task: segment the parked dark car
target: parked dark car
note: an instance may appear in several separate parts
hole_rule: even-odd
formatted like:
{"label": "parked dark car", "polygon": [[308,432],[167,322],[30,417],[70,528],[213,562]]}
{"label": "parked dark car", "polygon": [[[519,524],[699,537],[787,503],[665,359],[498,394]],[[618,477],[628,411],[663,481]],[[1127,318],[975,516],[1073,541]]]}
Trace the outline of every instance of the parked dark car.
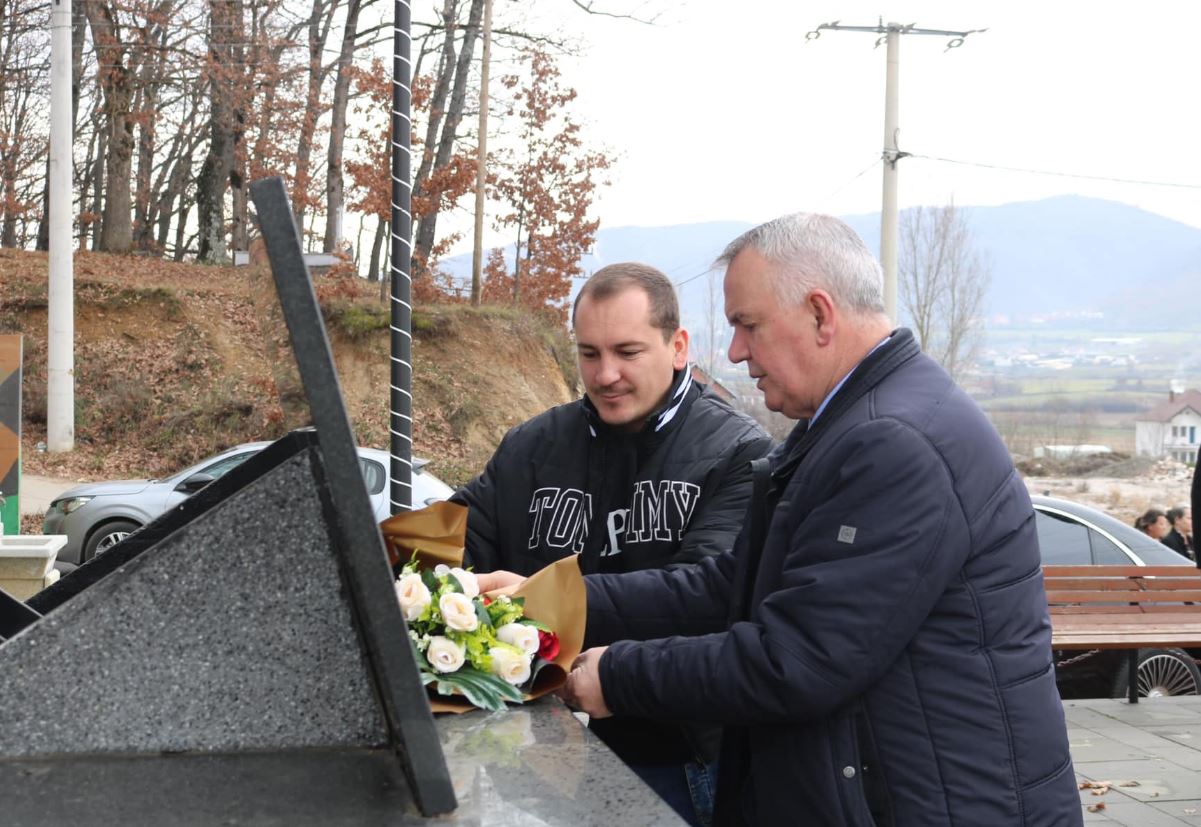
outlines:
{"label": "parked dark car", "polygon": [[[53,501],[44,518],[44,534],[66,534],[68,543],[59,553],[60,563],[81,564],[99,554],[266,447],[268,442],[243,443],[162,479],[97,482],[77,486],[65,492]],[[390,458],[386,451],[359,447],[360,464],[376,519],[381,521],[390,515],[390,504],[388,499]],[[448,498],[454,490],[425,469],[426,460],[414,458],[412,479],[414,504],[419,507]]]}
{"label": "parked dark car", "polygon": [[[1071,501],[1041,496],[1033,496],[1036,523],[1043,563],[1058,565],[1119,565],[1152,566],[1175,565],[1194,567],[1193,561],[1177,553],[1162,543],[1100,511]],[[1128,684],[1128,659],[1125,650],[1100,650],[1086,653],[1065,650],[1054,653],[1060,690],[1064,698],[1093,697],[1125,697]],[[1187,651],[1175,648],[1138,650],[1138,688],[1141,697],[1201,694],[1201,673],[1195,661],[1201,650]]]}

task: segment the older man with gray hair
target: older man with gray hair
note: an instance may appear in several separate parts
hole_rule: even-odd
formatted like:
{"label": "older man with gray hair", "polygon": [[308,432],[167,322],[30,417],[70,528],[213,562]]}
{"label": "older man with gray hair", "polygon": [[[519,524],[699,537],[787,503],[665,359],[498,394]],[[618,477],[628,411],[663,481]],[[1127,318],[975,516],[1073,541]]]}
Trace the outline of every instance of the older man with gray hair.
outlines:
{"label": "older man with gray hair", "polygon": [[718,261],[725,266],[725,310],[734,332],[728,354],[755,378],[770,408],[802,421],[760,470],[747,525],[732,551],[689,569],[589,576],[587,645],[612,644],[584,652],[564,692],[568,701],[598,718],[614,713],[670,720],[706,720],[724,724],[716,820],[720,824],[922,825],[1069,825],[1083,823],[1050,649],[1050,633],[1031,503],[1003,444],[980,410],[917,345],[908,329],[893,330],[882,309],[880,268],[851,228],[827,215],[795,214],[758,226],[730,244]]}

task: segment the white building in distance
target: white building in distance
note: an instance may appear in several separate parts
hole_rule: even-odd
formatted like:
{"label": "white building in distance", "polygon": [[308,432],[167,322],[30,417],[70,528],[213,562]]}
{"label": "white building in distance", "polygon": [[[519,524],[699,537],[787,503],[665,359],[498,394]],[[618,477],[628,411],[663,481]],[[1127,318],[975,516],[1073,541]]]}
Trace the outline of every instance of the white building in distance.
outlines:
{"label": "white building in distance", "polygon": [[1137,455],[1156,457],[1168,457],[1181,462],[1192,463],[1196,460],[1201,434],[1201,391],[1191,389],[1181,393],[1171,393],[1168,401],[1139,417],[1135,423],[1135,451]]}

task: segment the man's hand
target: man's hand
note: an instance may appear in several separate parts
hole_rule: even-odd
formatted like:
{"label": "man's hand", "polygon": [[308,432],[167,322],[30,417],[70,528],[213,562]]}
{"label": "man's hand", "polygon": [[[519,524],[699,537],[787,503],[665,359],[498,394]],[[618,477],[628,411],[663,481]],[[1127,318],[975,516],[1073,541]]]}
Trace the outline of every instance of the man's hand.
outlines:
{"label": "man's hand", "polygon": [[484,593],[521,584],[526,578],[513,572],[498,570],[496,571],[476,574],[477,580],[481,593]]}
{"label": "man's hand", "polygon": [[599,662],[608,647],[597,647],[587,650],[578,657],[564,687],[557,693],[568,705],[585,712],[592,718],[602,719],[612,716],[603,696],[599,675]]}

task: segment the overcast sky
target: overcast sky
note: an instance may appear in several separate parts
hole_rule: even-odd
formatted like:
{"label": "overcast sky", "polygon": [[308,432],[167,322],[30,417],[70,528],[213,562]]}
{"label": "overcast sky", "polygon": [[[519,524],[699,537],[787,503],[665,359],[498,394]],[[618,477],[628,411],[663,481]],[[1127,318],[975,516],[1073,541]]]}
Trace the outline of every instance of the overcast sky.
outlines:
{"label": "overcast sky", "polygon": [[[1201,2],[1158,0],[1119,3],[1076,0],[805,2],[798,0],[648,0],[643,10],[661,13],[655,26],[582,15],[561,0],[565,25],[587,43],[585,55],[565,61],[565,79],[579,89],[578,112],[587,120],[590,138],[604,143],[619,157],[612,181],[596,205],[604,226],[671,224],[719,219],[757,221],[799,209],[845,214],[879,210],[886,52],[872,33],[828,32],[807,43],[805,35],[822,22],[875,26],[879,17],[924,28],[960,30],[987,28],[948,52],[946,36],[904,36],[900,51],[900,149],[909,153],[1005,167],[1194,185],[1194,189],[1085,180],[911,158],[901,161],[900,204],[996,204],[1072,193],[1127,202],[1201,228]],[[618,0],[595,0],[611,9]]]}

